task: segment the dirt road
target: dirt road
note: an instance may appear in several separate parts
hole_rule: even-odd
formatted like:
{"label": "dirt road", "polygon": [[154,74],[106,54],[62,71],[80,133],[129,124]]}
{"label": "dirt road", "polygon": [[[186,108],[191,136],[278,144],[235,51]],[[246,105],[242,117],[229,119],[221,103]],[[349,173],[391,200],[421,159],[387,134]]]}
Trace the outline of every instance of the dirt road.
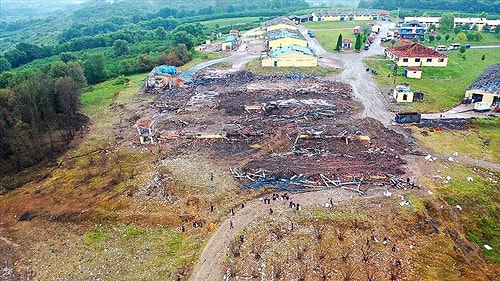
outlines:
{"label": "dirt road", "polygon": [[[310,48],[318,55],[320,63],[327,61],[336,61],[338,66],[343,69],[342,73],[337,77],[341,82],[352,85],[354,97],[364,105],[364,110],[358,118],[371,117],[378,120],[388,128],[394,119],[394,114],[387,109],[387,103],[375,82],[369,71],[368,73],[362,61],[367,57],[384,54],[384,48],[379,45],[378,37],[368,51],[362,51],[359,53],[345,54],[327,52],[319,43],[317,40],[308,36],[306,30],[303,26],[298,26],[301,32],[308,41]],[[386,33],[394,24],[390,22],[382,22],[380,34]]]}
{"label": "dirt road", "polygon": [[[332,54],[323,49],[317,41],[305,36],[309,41],[310,47],[320,58],[320,62],[323,66],[341,68],[345,69],[338,78],[341,82],[349,84],[353,87],[354,95],[364,106],[364,110],[358,118],[372,117],[380,121],[386,126],[390,126],[393,119],[393,114],[387,110],[387,105],[385,99],[380,92],[369,72],[367,72],[362,62],[365,57],[383,53],[383,48],[377,45],[372,47],[369,51],[353,54]],[[232,217],[228,217],[217,229],[205,246],[189,280],[223,280],[224,263],[230,241],[249,223],[258,218],[269,214],[269,207],[259,200],[248,203]],[[312,192],[296,195],[291,199],[305,207],[313,205],[326,203],[330,197],[335,199],[336,203],[351,199],[355,195],[351,191],[333,190]],[[246,46],[245,42],[230,59],[224,61],[233,61],[233,68],[239,68],[250,59],[256,57],[245,53]],[[276,214],[289,211],[288,201],[273,201],[272,206]],[[381,30],[385,33],[388,27],[386,24]],[[300,26],[301,32],[306,33],[305,29]],[[231,221],[234,227],[230,228]]]}
{"label": "dirt road", "polygon": [[[194,266],[193,273],[188,280],[197,281],[206,280],[210,281],[214,280],[224,280],[224,261],[228,253],[229,242],[237,237],[239,232],[243,230],[246,225],[260,217],[269,216],[269,208],[273,208],[274,211],[273,216],[280,216],[280,213],[297,211],[289,208],[289,201],[283,200],[271,201],[270,205],[264,204],[262,200],[255,200],[246,204],[244,208],[236,211],[235,215],[227,218],[222,224],[218,225],[216,230],[206,244],[197,264]],[[336,204],[342,203],[359,196],[350,191],[339,189],[332,189],[307,193],[293,194],[290,200],[304,207],[315,205],[323,205],[328,203],[328,198],[333,198],[333,203]],[[232,221],[234,228],[230,228],[230,221]],[[382,194],[378,194],[377,196],[382,196]]]}

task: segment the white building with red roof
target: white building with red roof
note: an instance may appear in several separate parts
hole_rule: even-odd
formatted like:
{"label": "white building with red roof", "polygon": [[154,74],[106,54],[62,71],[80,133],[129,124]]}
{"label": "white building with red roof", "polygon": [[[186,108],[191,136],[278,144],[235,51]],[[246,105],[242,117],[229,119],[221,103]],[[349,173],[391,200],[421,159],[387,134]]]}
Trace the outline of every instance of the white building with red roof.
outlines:
{"label": "white building with red roof", "polygon": [[425,46],[418,43],[411,43],[411,44],[400,46],[394,47],[390,47],[385,49],[385,54],[388,59],[395,62],[397,66],[416,67],[428,66],[431,67],[446,67],[448,60],[448,56],[431,48]]}

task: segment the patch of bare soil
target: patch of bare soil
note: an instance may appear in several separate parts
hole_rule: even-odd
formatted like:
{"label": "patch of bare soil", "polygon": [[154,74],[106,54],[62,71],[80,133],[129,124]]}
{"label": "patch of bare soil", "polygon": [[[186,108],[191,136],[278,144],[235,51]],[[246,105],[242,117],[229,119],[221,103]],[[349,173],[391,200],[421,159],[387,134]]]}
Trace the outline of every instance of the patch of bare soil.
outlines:
{"label": "patch of bare soil", "polygon": [[312,179],[319,180],[320,174],[335,179],[380,177],[389,174],[401,176],[405,173],[401,166],[405,163],[400,156],[410,151],[405,141],[399,134],[387,129],[375,119],[367,118],[359,120],[353,118],[353,110],[358,106],[351,98],[351,88],[344,84],[312,77],[297,75],[292,76],[264,77],[245,72],[228,73],[208,69],[198,74],[192,85],[182,88],[175,88],[158,97],[153,104],[156,109],[154,128],[158,141],[176,145],[173,151],[182,151],[190,146],[194,146],[201,150],[207,151],[218,159],[229,161],[237,159],[239,164],[235,168],[251,173],[264,173],[275,177],[299,175]]}

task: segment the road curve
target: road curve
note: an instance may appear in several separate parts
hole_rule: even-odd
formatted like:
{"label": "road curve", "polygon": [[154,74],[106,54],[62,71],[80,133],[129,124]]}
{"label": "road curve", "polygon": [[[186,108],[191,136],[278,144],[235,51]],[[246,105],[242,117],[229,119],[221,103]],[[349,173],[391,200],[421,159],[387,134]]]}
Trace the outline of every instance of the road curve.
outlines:
{"label": "road curve", "polygon": [[[325,50],[317,40],[308,36],[306,30],[303,26],[299,26],[299,30],[308,41],[309,46],[320,59],[328,59],[338,61],[339,67],[343,69],[338,78],[340,82],[348,84],[352,86],[354,98],[363,103],[364,109],[359,118],[371,117],[378,120],[387,127],[391,126],[395,114],[389,111],[386,100],[374,80],[370,72],[366,71],[366,67],[363,63],[363,59],[367,57],[384,54],[384,48],[379,45],[380,40],[375,40],[375,43],[371,45],[370,49],[366,51],[364,50],[359,53],[331,53]],[[391,22],[380,22],[381,28],[380,34],[388,33],[386,32],[395,25]]]}
{"label": "road curve", "polygon": [[[229,217],[217,227],[215,231],[206,244],[197,263],[193,268],[193,272],[188,280],[195,281],[200,281],[204,280],[211,281],[217,281],[224,280],[224,262],[228,253],[229,242],[235,238],[243,230],[246,225],[260,217],[267,216],[279,216],[285,212],[296,212],[296,209],[289,209],[289,201],[283,200],[271,201],[270,205],[264,204],[262,200],[257,199],[246,203],[244,208],[236,210],[235,215]],[[322,205],[328,202],[328,198],[332,198],[335,205],[359,196],[350,191],[339,189],[331,189],[297,194],[292,194],[290,200],[304,207],[315,205]],[[369,197],[381,197],[381,193]],[[273,214],[270,215],[269,207],[273,209]],[[230,221],[232,221],[234,228],[230,228]],[[370,198],[366,196],[362,198]]]}

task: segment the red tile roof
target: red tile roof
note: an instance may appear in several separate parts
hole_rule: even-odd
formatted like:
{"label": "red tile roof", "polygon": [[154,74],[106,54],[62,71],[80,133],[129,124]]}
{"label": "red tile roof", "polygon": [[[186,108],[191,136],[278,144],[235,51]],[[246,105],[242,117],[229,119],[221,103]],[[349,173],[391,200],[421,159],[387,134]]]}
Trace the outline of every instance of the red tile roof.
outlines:
{"label": "red tile roof", "polygon": [[352,43],[352,41],[346,38],[345,40],[344,38],[342,42],[345,43]]}
{"label": "red tile roof", "polygon": [[410,66],[410,67],[405,68],[410,71],[421,71],[423,70],[419,67],[414,67]]}
{"label": "red tile roof", "polygon": [[444,54],[425,46],[418,43],[413,43],[409,45],[407,45],[387,48],[386,50],[401,58],[404,57],[432,57],[445,58],[448,56]]}

